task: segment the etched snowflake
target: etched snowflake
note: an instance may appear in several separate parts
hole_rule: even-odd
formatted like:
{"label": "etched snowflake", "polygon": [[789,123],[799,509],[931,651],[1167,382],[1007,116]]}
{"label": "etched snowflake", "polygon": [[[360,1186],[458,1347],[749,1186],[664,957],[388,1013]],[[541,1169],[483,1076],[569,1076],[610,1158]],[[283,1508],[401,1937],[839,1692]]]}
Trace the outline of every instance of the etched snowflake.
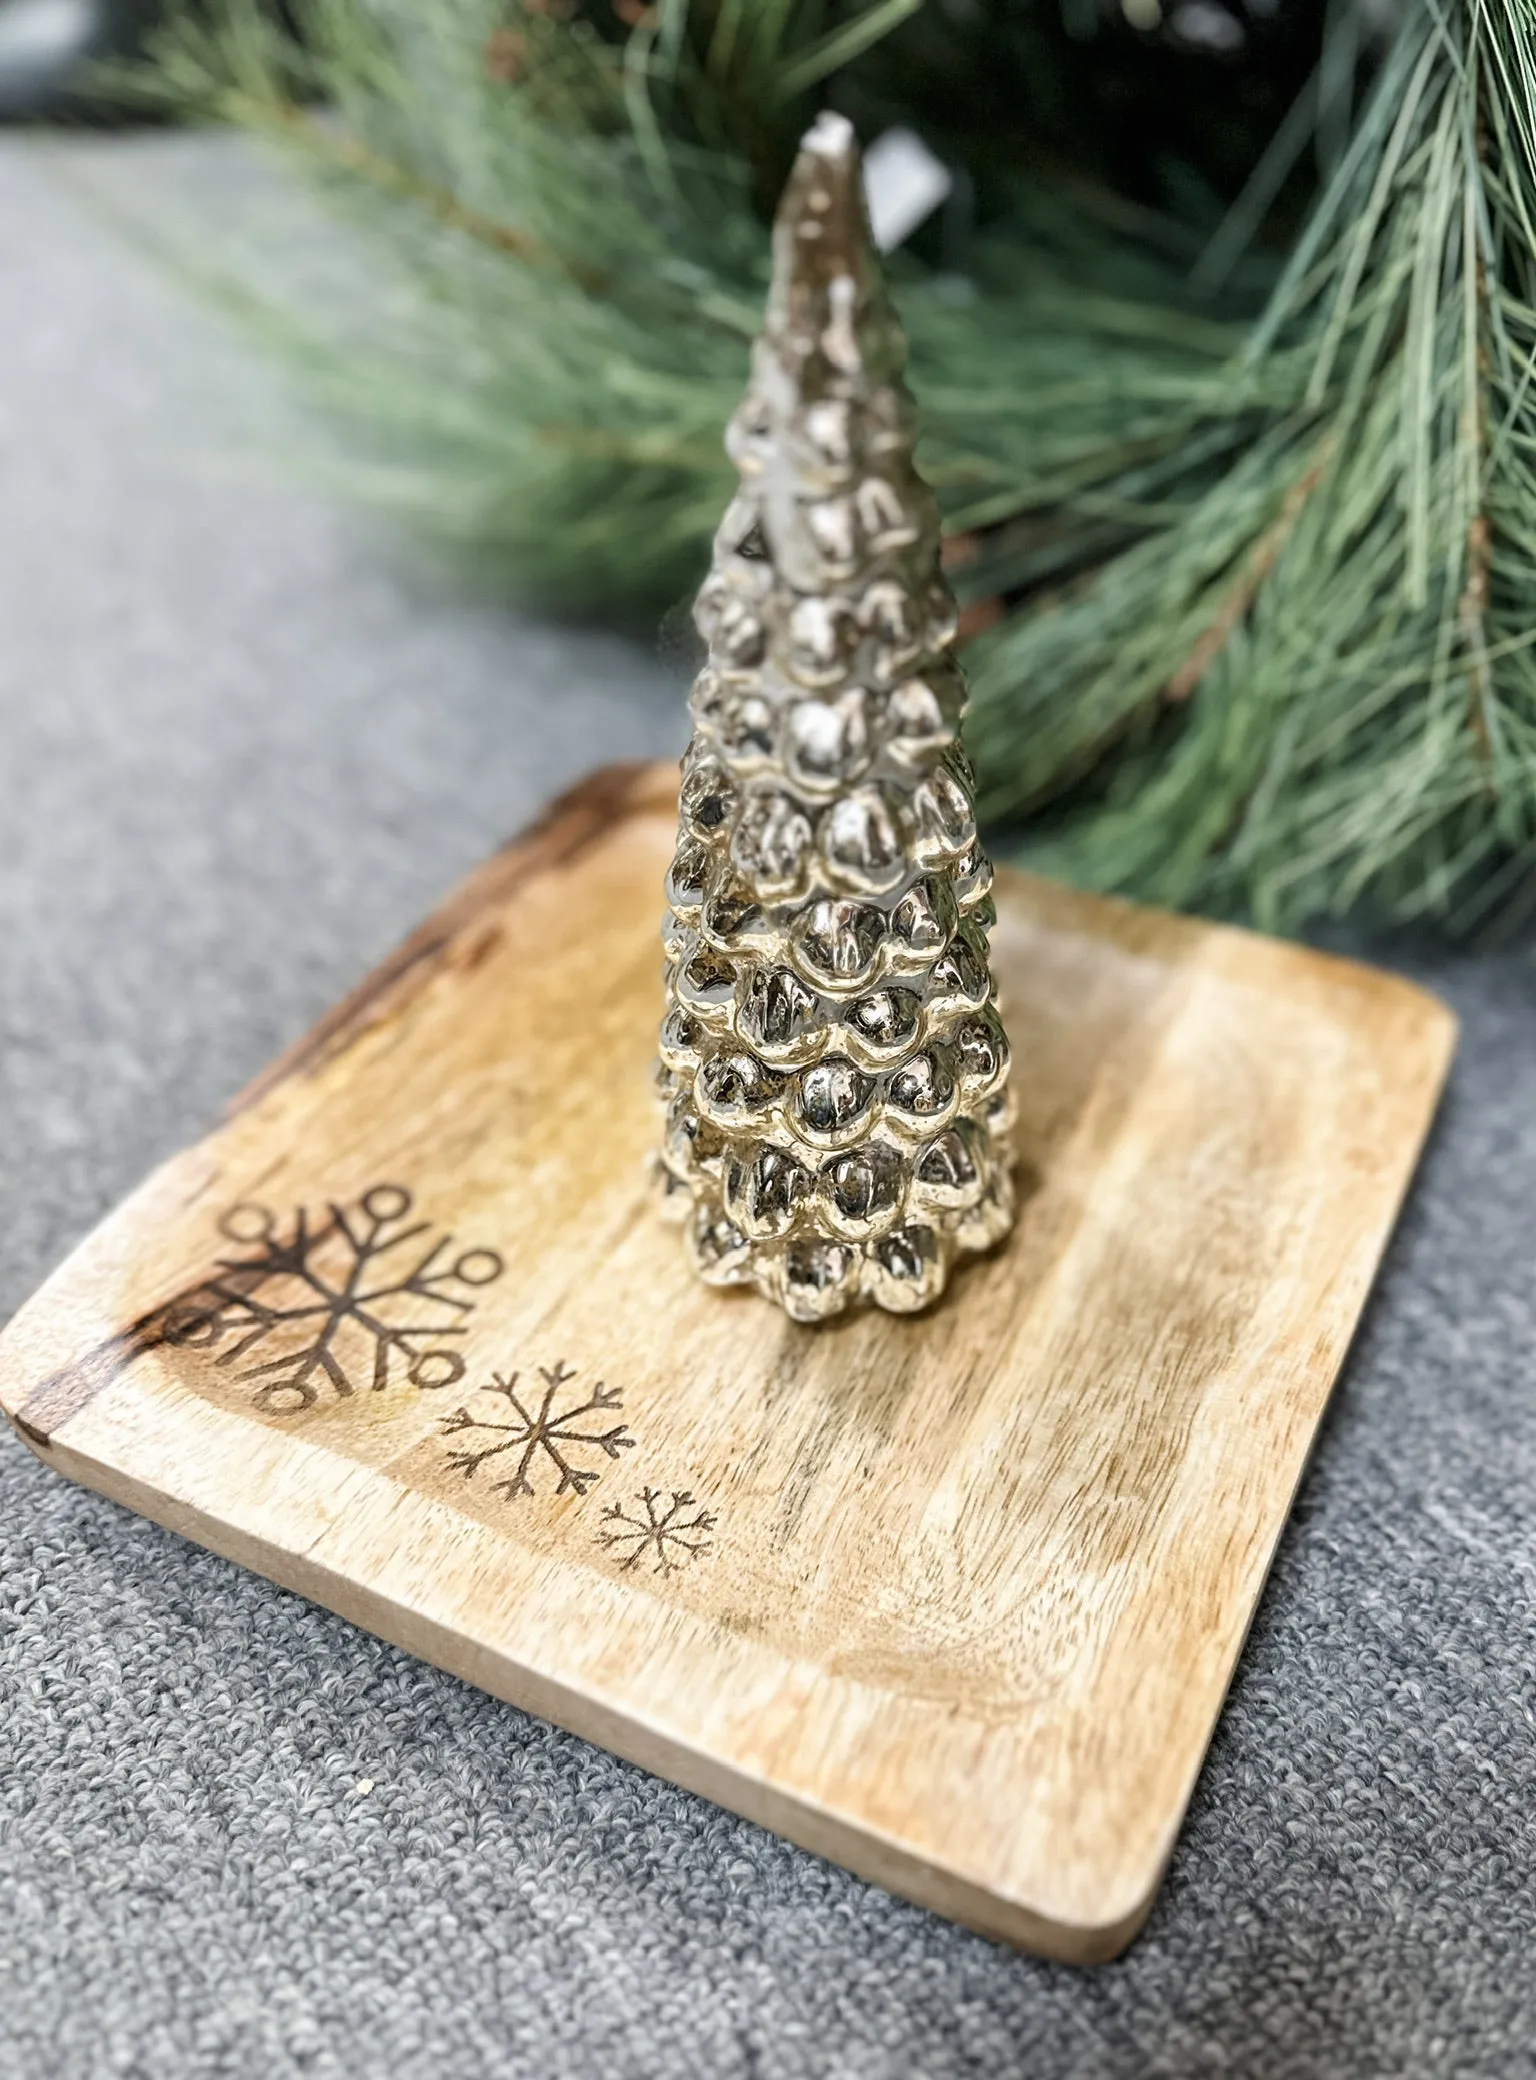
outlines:
{"label": "etched snowflake", "polygon": [[518,1453],[515,1470],[492,1486],[510,1497],[536,1494],[530,1470],[546,1462],[559,1472],[554,1495],[570,1490],[581,1496],[600,1478],[601,1470],[578,1463],[585,1451],[596,1450],[613,1459],[636,1443],[621,1421],[604,1430],[580,1427],[585,1417],[622,1407],[621,1391],[598,1382],[585,1399],[569,1407],[555,1407],[563,1388],[577,1376],[574,1369],[559,1363],[553,1368],[538,1367],[545,1389],[535,1410],[533,1393],[526,1402],[518,1393],[519,1372],[504,1380],[498,1373],[478,1392],[501,1400],[505,1417],[475,1414],[463,1406],[442,1421],[446,1435],[472,1431],[496,1434],[498,1441],[449,1453],[449,1464],[471,1479],[482,1465],[504,1454]]}
{"label": "etched snowflake", "polygon": [[433,1234],[431,1222],[411,1219],[413,1196],[400,1185],[375,1185],[351,1208],[332,1202],[316,1226],[301,1206],[286,1233],[272,1210],[249,1202],[232,1207],[219,1221],[221,1235],[252,1253],[220,1260],[214,1276],[170,1310],[160,1329],[161,1340],[175,1346],[219,1351],[214,1363],[244,1381],[259,1381],[253,1404],[266,1413],[294,1414],[315,1404],[326,1384],[341,1398],[365,1386],[380,1391],[402,1376],[418,1388],[439,1389],[462,1378],[466,1361],[450,1340],[463,1337],[476,1302],[471,1294],[501,1276],[504,1261],[495,1251],[475,1247],[451,1257],[453,1237]]}
{"label": "etched snowflake", "polygon": [[633,1570],[647,1554],[654,1559],[653,1573],[675,1572],[712,1546],[711,1534],[718,1520],[713,1513],[698,1508],[690,1492],[672,1492],[669,1502],[660,1491],[646,1486],[637,1500],[638,1510],[633,1517],[617,1503],[603,1510],[604,1528],[597,1533],[597,1542],[618,1552],[621,1571]]}

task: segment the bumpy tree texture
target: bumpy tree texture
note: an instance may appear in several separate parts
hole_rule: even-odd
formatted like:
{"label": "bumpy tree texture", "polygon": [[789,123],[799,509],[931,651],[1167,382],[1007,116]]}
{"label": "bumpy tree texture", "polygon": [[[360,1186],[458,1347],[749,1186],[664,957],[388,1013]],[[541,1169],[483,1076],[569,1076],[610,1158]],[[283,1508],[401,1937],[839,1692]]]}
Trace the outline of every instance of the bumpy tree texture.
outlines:
{"label": "bumpy tree texture", "polygon": [[906,351],[870,246],[853,131],[829,114],[808,133],[774,226],[774,280],[750,386],[726,439],[742,482],[716,536],[713,565],[695,609],[710,655],[695,684],[664,935],[668,1003],[660,1040],[666,1200],[685,1222],[696,1267],[713,1284],[754,1284],[798,1320],[819,1320],[860,1301],[911,1312],[939,1296],[957,1253],[990,1247],[1010,1226],[1008,1051],[989,974],[990,866],[976,840],[972,771],[958,739],[965,687],[953,655],[954,605],[939,568],[937,505],[913,466],[912,403],[900,377]]}

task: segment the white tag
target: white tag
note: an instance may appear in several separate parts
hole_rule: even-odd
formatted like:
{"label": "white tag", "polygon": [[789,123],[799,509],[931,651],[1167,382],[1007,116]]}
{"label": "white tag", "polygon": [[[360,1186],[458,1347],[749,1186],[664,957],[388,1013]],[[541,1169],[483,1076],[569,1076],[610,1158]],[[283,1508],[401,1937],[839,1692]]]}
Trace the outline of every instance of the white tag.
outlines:
{"label": "white tag", "polygon": [[950,172],[913,131],[900,127],[887,130],[869,146],[864,156],[864,183],[873,239],[880,251],[887,252],[900,245],[948,196],[954,183]]}

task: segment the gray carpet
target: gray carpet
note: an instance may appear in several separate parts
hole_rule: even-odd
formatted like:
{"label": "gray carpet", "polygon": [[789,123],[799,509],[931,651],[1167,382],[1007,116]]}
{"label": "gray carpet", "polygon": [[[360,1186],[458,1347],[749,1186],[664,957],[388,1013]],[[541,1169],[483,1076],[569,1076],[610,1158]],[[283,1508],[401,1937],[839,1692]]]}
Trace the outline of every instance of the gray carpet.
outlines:
{"label": "gray carpet", "polygon": [[[1011,1956],[474,1692],[55,1477],[0,1435],[0,2074],[6,2076],[312,2076],[929,2080],[979,2076],[1284,2079],[1536,2074],[1536,1743],[1532,1215],[1536,1202],[1536,960],[1524,952],[1420,963],[1466,1021],[1452,1095],[1288,1532],[1159,1908],[1126,1960],[1088,1974]],[[668,675],[611,639],[531,626],[451,596],[351,521],[231,465],[228,428],[262,401],[265,383],[105,228],[79,188],[132,196],[230,170],[224,146],[162,140],[0,148],[0,1310],[15,1306],[96,1217],[344,988],[477,856],[589,763],[677,744],[682,712]]]}

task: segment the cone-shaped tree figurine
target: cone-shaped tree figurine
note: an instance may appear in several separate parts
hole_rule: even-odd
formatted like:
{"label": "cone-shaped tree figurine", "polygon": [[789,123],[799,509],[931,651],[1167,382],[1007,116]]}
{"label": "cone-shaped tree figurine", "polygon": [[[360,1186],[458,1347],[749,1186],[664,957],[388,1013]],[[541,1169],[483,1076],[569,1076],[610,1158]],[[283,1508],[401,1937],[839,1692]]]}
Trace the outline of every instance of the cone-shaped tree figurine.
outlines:
{"label": "cone-shaped tree figurine", "polygon": [[901,379],[905,348],[871,249],[852,129],[828,113],[808,133],[776,218],[772,291],[749,390],[726,436],[742,484],[721,525],[695,614],[710,655],[693,688],[694,734],[683,764],[679,841],[667,881],[667,1009],[660,1040],[666,1198],[686,1220],[695,1264],[712,1284],[754,1283],[798,1320],[819,1320],[861,1300],[908,1312],[938,1297],[956,1253],[988,1248],[1010,1227],[1008,1054],[988,967],[991,869],[976,840],[972,773],[958,738],[965,688],[952,654],[955,608],[939,568],[937,505],[914,469],[911,401]]}

